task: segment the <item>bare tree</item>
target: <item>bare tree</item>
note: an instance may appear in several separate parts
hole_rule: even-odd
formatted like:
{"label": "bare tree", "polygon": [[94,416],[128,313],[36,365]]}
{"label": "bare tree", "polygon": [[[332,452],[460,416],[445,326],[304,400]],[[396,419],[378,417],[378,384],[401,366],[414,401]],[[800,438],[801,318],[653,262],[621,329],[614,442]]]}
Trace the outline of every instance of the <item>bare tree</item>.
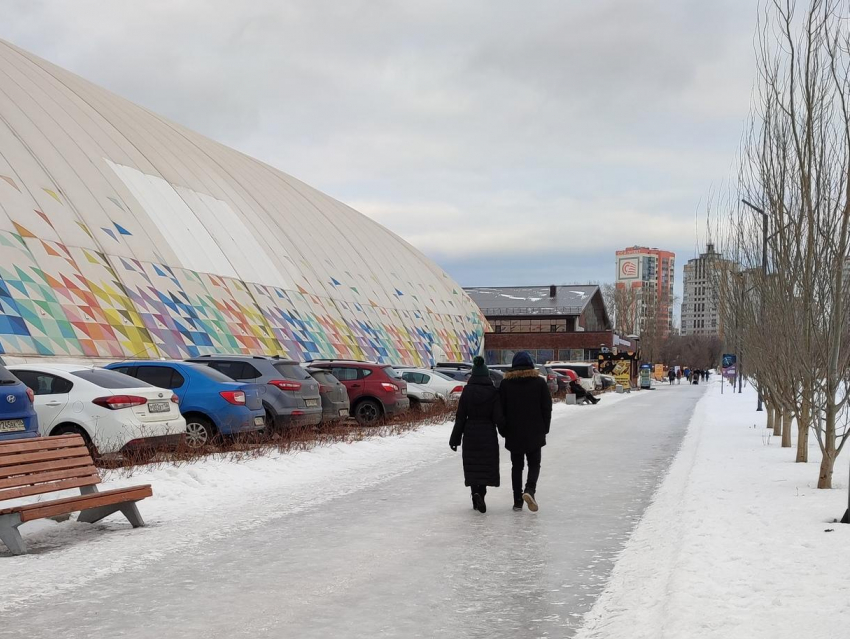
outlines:
{"label": "bare tree", "polygon": [[660,360],[669,367],[676,366],[689,367],[695,369],[706,370],[718,366],[722,353],[722,343],[720,338],[716,337],[690,335],[688,336],[671,336],[661,345]]}
{"label": "bare tree", "polygon": [[[737,353],[774,412],[774,427],[783,433],[783,446],[791,446],[791,418],[796,418],[798,426],[797,461],[806,461],[809,429],[815,431],[822,456],[817,487],[831,488],[834,462],[847,440],[847,393],[850,377],[850,331],[848,327],[848,287],[845,281],[850,234],[850,5],[847,0],[811,0],[805,12],[796,12],[795,0],[770,0],[763,5],[758,38],[759,80],[753,124],[744,145],[738,199],[747,200],[749,208],[735,207],[726,221],[725,251],[742,267],[737,277],[730,278],[721,294],[721,313],[727,330],[727,345],[733,338]],[[766,244],[763,240],[763,223],[770,230]]]}
{"label": "bare tree", "polygon": [[637,334],[639,317],[639,295],[636,289],[628,285],[622,286],[610,283],[602,286],[602,294],[615,331],[622,335],[628,335]]}

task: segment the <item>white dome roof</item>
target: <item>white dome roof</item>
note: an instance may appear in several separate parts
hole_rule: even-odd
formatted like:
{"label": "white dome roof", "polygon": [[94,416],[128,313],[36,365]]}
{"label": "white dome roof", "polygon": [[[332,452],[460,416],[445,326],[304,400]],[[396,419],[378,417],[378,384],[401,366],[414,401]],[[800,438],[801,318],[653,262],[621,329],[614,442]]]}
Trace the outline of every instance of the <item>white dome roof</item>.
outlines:
{"label": "white dome roof", "polygon": [[430,363],[435,344],[451,358],[468,360],[481,350],[483,331],[479,311],[457,284],[409,244],[352,208],[265,164],[171,122],[51,64],[0,40],[0,354],[110,359],[165,357],[180,358],[208,353],[278,354],[296,359],[343,357],[415,364]]}

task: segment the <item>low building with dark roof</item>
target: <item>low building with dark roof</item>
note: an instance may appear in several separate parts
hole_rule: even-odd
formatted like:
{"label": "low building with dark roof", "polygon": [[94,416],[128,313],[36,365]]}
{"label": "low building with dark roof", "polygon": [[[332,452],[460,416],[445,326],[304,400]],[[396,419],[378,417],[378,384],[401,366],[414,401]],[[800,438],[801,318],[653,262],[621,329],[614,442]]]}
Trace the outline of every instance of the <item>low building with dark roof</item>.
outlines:
{"label": "low building with dark roof", "polygon": [[599,285],[555,285],[539,287],[477,287],[464,289],[470,298],[478,305],[489,324],[485,332],[485,351],[488,364],[510,364],[514,353],[522,350],[529,351],[538,363],[550,361],[595,361],[601,351],[615,347],[615,338]]}

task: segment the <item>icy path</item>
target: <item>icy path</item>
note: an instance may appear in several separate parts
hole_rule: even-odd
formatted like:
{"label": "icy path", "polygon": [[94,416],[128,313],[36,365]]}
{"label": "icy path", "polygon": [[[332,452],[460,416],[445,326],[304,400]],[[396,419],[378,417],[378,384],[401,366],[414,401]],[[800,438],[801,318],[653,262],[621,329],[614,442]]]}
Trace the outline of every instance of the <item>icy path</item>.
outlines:
{"label": "icy path", "polygon": [[543,458],[538,514],[511,512],[508,457],[502,452],[502,489],[491,489],[486,516],[472,511],[467,489],[463,487],[460,456],[447,449],[449,426],[438,426],[413,435],[240,465],[222,463],[154,473],[154,489],[161,502],[141,505],[150,527],[131,532],[119,521],[107,523],[108,531],[69,522],[29,534],[37,554],[19,558],[0,556],[0,637],[290,637],[509,637],[570,636],[603,588],[616,555],[629,536],[680,443],[694,406],[705,388],[682,385],[623,397],[607,396],[598,407],[559,407]]}

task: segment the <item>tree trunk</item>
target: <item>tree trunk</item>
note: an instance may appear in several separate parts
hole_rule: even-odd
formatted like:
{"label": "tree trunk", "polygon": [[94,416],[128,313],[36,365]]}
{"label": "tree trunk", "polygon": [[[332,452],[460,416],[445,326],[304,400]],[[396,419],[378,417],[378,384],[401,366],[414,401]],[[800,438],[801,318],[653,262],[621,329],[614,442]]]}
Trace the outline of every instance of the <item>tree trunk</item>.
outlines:
{"label": "tree trunk", "polygon": [[772,403],[767,405],[767,428],[772,430],[774,429],[775,411]]}
{"label": "tree trunk", "polygon": [[774,413],[773,424],[773,436],[781,436],[782,428],[782,421],[783,410],[780,408],[774,408],[773,413]]}
{"label": "tree trunk", "polygon": [[798,434],[796,463],[807,463],[808,459],[808,440],[810,424],[810,412],[811,410],[810,401],[804,397],[801,407],[800,416],[798,420]]}
{"label": "tree trunk", "polygon": [[782,413],[782,441],[781,446],[784,448],[788,448],[792,447],[792,441],[791,432],[793,420],[793,414],[786,409]]}
{"label": "tree trunk", "polygon": [[836,413],[835,407],[833,402],[829,402],[827,406],[823,439],[824,443],[820,468],[818,484],[818,489],[831,489],[833,471],[836,455],[836,433],[835,429]]}

